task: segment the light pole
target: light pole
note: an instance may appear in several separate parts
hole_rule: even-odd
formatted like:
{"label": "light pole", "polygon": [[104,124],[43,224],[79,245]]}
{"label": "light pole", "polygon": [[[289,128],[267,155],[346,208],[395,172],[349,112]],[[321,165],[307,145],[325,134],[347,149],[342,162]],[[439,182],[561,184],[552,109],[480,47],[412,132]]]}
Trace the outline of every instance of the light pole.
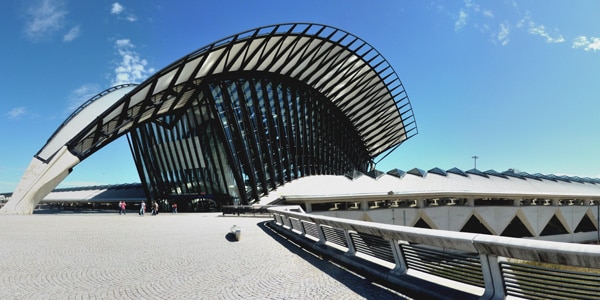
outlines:
{"label": "light pole", "polygon": [[474,169],[478,169],[477,168],[476,162],[479,157],[475,155],[476,156],[472,156],[472,157],[474,160]]}

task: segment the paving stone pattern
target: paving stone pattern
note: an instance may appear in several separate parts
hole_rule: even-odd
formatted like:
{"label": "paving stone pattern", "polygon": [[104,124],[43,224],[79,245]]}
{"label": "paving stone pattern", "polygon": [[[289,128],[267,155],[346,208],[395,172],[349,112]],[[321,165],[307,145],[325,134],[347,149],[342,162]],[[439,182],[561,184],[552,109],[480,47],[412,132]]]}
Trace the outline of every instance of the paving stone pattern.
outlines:
{"label": "paving stone pattern", "polygon": [[[269,218],[222,216],[218,214],[178,214],[162,213],[157,216],[148,215],[141,217],[135,212],[120,216],[116,213],[75,213],[37,214],[20,216],[0,215],[0,299],[386,299],[403,298],[398,294],[374,284],[331,263],[320,259],[274,234],[263,225]],[[228,233],[233,224],[242,228],[241,241],[234,241]]]}

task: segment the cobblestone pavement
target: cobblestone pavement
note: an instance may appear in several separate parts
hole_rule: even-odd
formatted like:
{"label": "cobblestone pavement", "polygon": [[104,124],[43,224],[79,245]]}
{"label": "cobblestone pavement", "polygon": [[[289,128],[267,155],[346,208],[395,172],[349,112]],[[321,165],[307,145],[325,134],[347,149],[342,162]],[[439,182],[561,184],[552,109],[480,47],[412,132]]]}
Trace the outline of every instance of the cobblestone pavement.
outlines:
{"label": "cobblestone pavement", "polygon": [[[136,212],[121,216],[115,213],[62,213],[15,216],[0,215],[0,299],[390,299],[402,297],[393,292],[374,284],[331,263],[320,259],[273,234],[263,223],[271,218],[221,216],[215,213],[203,214],[178,214],[162,213],[157,216],[147,215],[141,218]],[[228,233],[233,225],[240,225],[242,232],[241,241],[234,241]]]}

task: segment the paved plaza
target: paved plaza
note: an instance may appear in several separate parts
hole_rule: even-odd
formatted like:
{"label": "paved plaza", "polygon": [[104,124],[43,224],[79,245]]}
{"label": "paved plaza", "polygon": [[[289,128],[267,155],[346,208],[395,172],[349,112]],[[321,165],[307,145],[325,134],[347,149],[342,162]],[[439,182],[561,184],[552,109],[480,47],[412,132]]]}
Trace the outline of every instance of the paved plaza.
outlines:
{"label": "paved plaza", "polygon": [[[197,214],[178,214],[162,213],[157,216],[147,215],[143,217],[131,212],[124,216],[117,213],[102,213],[94,212],[21,215],[0,215],[0,299],[395,299],[401,296],[305,251],[272,232],[264,223],[272,219],[265,217],[245,217],[223,216],[219,213]],[[235,241],[228,233],[234,224],[242,228],[241,241]]]}

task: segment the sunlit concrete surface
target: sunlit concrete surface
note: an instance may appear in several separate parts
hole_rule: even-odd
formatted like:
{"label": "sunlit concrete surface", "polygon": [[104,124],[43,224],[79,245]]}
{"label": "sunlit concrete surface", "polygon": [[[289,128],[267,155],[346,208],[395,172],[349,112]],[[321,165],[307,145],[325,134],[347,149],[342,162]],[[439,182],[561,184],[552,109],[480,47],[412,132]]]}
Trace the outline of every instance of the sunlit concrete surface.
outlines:
{"label": "sunlit concrete surface", "polygon": [[[0,215],[0,299],[396,299],[400,296],[327,261],[322,260],[275,235],[262,224],[270,218],[221,216],[221,214],[178,214],[162,213],[157,216],[148,215],[141,217],[134,211],[124,216],[113,213],[73,213],[18,215]],[[241,239],[237,242],[228,234],[233,224],[241,227]]]}

